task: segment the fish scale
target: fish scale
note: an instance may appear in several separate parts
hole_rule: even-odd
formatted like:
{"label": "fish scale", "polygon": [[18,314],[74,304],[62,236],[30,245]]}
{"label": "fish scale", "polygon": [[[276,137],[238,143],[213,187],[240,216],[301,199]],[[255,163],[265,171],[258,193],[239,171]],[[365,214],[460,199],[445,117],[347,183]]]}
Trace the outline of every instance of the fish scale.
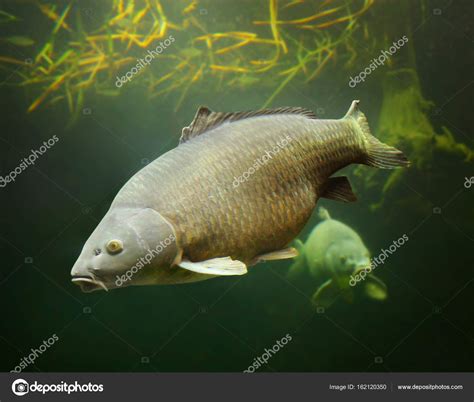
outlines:
{"label": "fish scale", "polygon": [[[349,163],[355,154],[351,147],[357,142],[350,138],[355,135],[345,128],[351,124],[342,120],[336,123],[326,120],[314,120],[299,116],[285,115],[256,117],[220,126],[182,145],[146,167],[161,173],[159,188],[169,196],[156,198],[154,207],[174,225],[184,255],[194,261],[229,255],[233,258],[248,262],[257,255],[284,247],[302,228],[309,218],[319,195],[318,187],[332,172]],[[232,185],[234,178],[240,176],[268,151],[288,135],[292,140],[244,182],[234,189]],[[210,197],[216,200],[215,204],[210,201]],[[166,186],[167,177],[172,178]]]}

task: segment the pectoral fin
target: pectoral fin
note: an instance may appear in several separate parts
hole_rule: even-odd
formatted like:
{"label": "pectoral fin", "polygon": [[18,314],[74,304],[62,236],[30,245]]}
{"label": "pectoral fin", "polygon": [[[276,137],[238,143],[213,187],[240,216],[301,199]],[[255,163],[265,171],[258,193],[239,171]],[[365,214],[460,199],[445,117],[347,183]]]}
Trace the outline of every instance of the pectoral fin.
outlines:
{"label": "pectoral fin", "polygon": [[184,259],[178,264],[181,268],[186,269],[190,271],[202,274],[216,275],[221,276],[225,276],[242,275],[247,273],[247,266],[242,262],[237,260],[233,260],[229,257],[225,257],[223,258],[216,258],[198,262],[192,262],[188,260]]}
{"label": "pectoral fin", "polygon": [[341,293],[341,291],[332,279],[330,279],[320,286],[313,296],[312,299],[313,304],[317,306],[321,306],[326,308],[331,306],[334,303]]}
{"label": "pectoral fin", "polygon": [[366,281],[364,289],[367,296],[373,299],[380,300],[385,300],[387,297],[387,288],[383,281],[377,277],[373,275],[368,275]]}

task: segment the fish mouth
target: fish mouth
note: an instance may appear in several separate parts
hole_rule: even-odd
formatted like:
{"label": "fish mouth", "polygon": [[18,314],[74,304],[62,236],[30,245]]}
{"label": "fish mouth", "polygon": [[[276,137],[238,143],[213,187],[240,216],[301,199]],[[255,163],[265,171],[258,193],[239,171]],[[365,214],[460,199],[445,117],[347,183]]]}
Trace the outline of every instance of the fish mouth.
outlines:
{"label": "fish mouth", "polygon": [[108,291],[108,289],[103,282],[97,279],[87,276],[73,276],[71,281],[79,286],[80,286],[82,292],[87,293],[102,289],[106,291]]}
{"label": "fish mouth", "polygon": [[370,273],[372,271],[371,267],[371,263],[370,262],[368,263],[359,264],[355,267],[354,272],[356,274],[360,273],[362,271],[366,271],[366,273]]}

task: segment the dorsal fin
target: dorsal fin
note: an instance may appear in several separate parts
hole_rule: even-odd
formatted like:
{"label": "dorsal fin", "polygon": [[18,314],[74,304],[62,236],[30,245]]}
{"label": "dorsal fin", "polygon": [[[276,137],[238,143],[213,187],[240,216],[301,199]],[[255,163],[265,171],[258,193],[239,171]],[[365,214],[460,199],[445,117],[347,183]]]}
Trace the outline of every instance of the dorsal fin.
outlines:
{"label": "dorsal fin", "polygon": [[321,220],[327,220],[331,219],[331,217],[327,209],[323,207],[320,207],[318,212]]}
{"label": "dorsal fin", "polygon": [[299,107],[286,107],[271,109],[263,109],[254,111],[234,112],[214,112],[206,107],[203,106],[199,107],[193,120],[189,126],[183,128],[181,137],[179,143],[183,143],[203,133],[221,125],[221,124],[258,116],[282,114],[294,114],[304,116],[311,119],[315,119],[317,118],[311,110]]}

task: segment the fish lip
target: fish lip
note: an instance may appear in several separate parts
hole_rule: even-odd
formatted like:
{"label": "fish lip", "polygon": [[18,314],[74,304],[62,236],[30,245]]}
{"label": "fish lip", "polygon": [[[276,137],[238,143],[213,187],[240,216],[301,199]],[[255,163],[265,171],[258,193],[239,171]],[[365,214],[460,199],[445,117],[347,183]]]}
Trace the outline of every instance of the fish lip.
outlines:
{"label": "fish lip", "polygon": [[356,274],[360,273],[362,271],[371,271],[371,264],[369,263],[365,264],[360,264],[355,267],[354,272]]}
{"label": "fish lip", "polygon": [[[104,282],[95,278],[89,276],[83,275],[76,275],[72,277],[71,281],[81,287],[81,291],[85,293],[89,293],[94,291],[97,290],[103,289],[108,292],[108,289],[104,283]],[[90,286],[93,285],[95,286]]]}

